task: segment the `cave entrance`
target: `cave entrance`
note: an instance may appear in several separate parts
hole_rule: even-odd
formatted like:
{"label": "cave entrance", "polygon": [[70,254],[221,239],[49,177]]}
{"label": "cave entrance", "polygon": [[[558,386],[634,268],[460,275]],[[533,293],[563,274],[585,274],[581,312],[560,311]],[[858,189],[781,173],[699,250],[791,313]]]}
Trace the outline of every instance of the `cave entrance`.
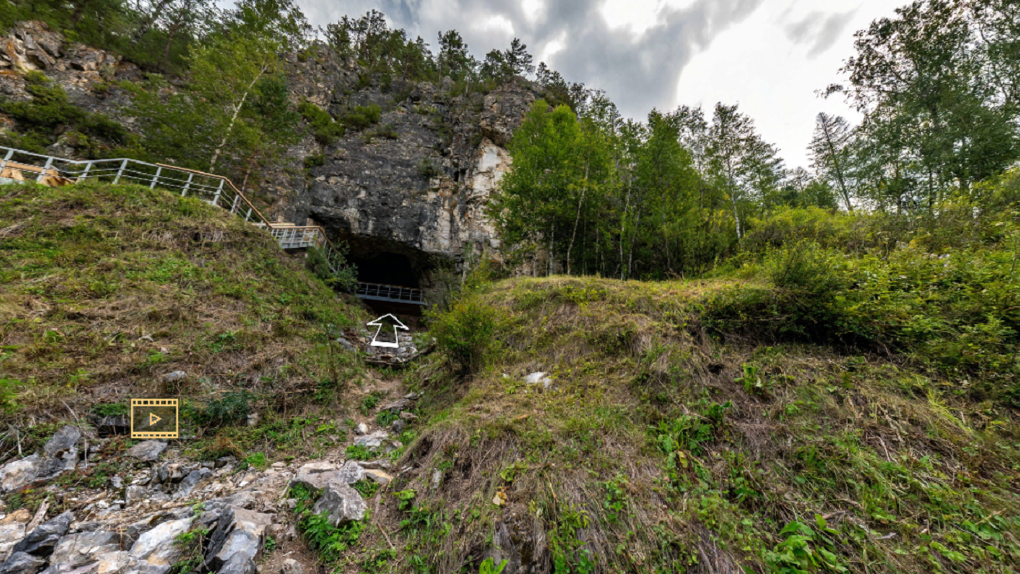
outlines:
{"label": "cave entrance", "polygon": [[434,262],[429,254],[395,242],[371,241],[360,241],[356,238],[346,238],[350,248],[348,260],[356,266],[359,284],[357,293],[363,304],[380,316],[391,313],[397,316],[413,330],[417,330],[425,305],[418,304],[424,297],[422,290],[430,287],[428,278]]}
{"label": "cave entrance", "polygon": [[352,255],[351,262],[357,266],[359,282],[381,284],[419,289],[421,284],[419,274],[409,257],[403,254],[384,252],[366,256],[358,257]]}

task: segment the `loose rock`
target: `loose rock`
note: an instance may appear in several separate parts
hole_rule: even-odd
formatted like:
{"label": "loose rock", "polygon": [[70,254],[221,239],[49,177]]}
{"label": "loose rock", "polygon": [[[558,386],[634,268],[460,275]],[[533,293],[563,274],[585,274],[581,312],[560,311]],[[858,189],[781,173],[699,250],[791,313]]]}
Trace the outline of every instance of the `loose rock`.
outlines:
{"label": "loose rock", "polygon": [[15,552],[6,560],[0,564],[0,572],[7,574],[35,574],[45,566],[46,562],[41,558],[22,552]]}
{"label": "loose rock", "polygon": [[188,531],[194,519],[189,517],[162,523],[141,535],[132,547],[130,552],[131,556],[155,566],[169,566],[175,563],[182,553],[182,549],[174,543],[177,536]]}
{"label": "loose rock", "polygon": [[145,462],[151,462],[157,460],[160,455],[164,452],[168,445],[167,442],[155,440],[146,440],[135,445],[127,451],[127,455],[136,458]]}
{"label": "loose rock", "polygon": [[73,513],[68,511],[38,526],[12,548],[13,553],[23,552],[38,556],[47,556],[51,554],[59,539],[66,534],[73,519]]}
{"label": "loose rock", "polygon": [[324,490],[322,495],[313,508],[313,512],[317,514],[325,512],[330,523],[335,526],[363,519],[367,510],[367,505],[359,493],[346,483],[334,480],[329,482]]}

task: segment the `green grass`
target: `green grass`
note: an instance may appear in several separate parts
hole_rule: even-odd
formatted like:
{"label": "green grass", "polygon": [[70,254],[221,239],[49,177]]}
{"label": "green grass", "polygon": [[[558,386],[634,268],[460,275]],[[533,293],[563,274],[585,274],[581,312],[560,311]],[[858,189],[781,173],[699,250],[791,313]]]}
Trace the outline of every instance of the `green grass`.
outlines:
{"label": "green grass", "polygon": [[[427,515],[403,516],[398,537],[412,552],[409,571],[450,571],[465,563],[480,568],[478,549],[491,547],[490,532],[501,522],[511,536],[526,540],[537,522],[548,540],[545,559],[562,572],[612,571],[677,572],[693,567],[770,572],[1015,572],[1020,554],[1020,497],[1013,486],[1020,477],[1020,456],[1015,415],[1006,405],[955,392],[960,383],[921,363],[843,346],[729,336],[706,330],[706,318],[717,312],[721,294],[737,289],[779,289],[755,278],[644,283],[594,279],[547,278],[503,281],[469,291],[443,320],[461,325],[460,336],[410,374],[409,383],[425,392],[419,433],[397,465],[420,468],[389,488],[417,491],[412,507],[427,509]],[[466,360],[460,344],[474,333],[464,308],[487,308],[483,316],[494,317],[490,344]],[[523,383],[524,375],[546,370],[556,382],[549,390]],[[438,492],[429,487],[433,469],[447,476]],[[465,360],[476,361],[473,375],[461,381]]]}
{"label": "green grass", "polygon": [[[329,392],[330,402],[313,406],[310,399],[322,388],[344,389],[357,382],[364,368],[353,355],[330,352],[326,331],[355,325],[366,319],[362,310],[336,294],[295,259],[284,255],[266,233],[202,202],[143,187],[88,183],[60,188],[14,185],[0,188],[0,386],[3,424],[25,424],[44,411],[71,419],[73,413],[120,414],[129,397],[164,396],[181,398],[184,431],[207,430],[199,444],[214,451],[237,452],[295,444],[283,436],[295,431],[275,413],[293,412],[295,405],[329,409],[341,398]],[[163,374],[182,369],[188,378],[171,383],[163,383]],[[247,415],[262,414],[262,425],[246,428]]]}

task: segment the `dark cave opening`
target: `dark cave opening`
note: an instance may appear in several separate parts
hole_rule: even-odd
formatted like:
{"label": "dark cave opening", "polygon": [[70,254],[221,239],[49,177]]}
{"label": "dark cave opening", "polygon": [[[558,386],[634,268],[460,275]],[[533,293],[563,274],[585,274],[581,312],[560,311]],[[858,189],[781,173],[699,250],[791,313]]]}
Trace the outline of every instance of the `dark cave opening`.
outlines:
{"label": "dark cave opening", "polygon": [[403,254],[388,252],[380,252],[375,254],[351,255],[351,262],[357,266],[358,278],[360,282],[372,283],[415,288],[421,288],[420,270],[418,270],[409,257]]}

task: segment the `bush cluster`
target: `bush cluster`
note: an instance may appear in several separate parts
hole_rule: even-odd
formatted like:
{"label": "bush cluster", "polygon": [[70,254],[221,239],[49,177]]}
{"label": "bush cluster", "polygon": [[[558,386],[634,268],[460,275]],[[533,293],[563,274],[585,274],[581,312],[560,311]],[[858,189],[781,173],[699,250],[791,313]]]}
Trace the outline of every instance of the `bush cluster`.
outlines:
{"label": "bush cluster", "polygon": [[26,90],[33,98],[28,101],[12,101],[0,98],[0,111],[15,120],[23,133],[18,137],[5,136],[5,143],[37,153],[45,153],[45,148],[56,141],[56,131],[59,126],[70,126],[70,144],[85,151],[88,156],[97,157],[112,144],[127,144],[130,135],[124,127],[103,115],[88,112],[70,103],[68,96],[64,89],[40,72],[32,71],[25,74]]}
{"label": "bush cluster", "polygon": [[[708,324],[721,332],[828,343],[902,353],[950,377],[979,381],[966,388],[975,399],[996,399],[1020,407],[1020,265],[1020,211],[1015,203],[982,210],[966,199],[947,203],[938,214],[906,217],[888,214],[822,217],[813,212],[793,210],[779,213],[748,235],[751,245],[742,273],[761,281],[734,287],[714,297],[706,309]],[[1007,189],[1013,178],[999,185]]]}
{"label": "bush cluster", "polygon": [[313,103],[306,101],[302,101],[298,106],[298,111],[304,119],[308,122],[316,141],[322,145],[331,145],[344,135],[345,131],[344,125],[335,121],[330,114]]}

